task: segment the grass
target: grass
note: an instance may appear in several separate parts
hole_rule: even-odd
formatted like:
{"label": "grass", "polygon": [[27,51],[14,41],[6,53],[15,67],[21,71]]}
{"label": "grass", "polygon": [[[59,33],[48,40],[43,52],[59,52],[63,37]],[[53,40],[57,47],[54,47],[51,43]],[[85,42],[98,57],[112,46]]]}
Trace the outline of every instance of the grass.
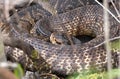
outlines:
{"label": "grass", "polygon": [[120,77],[120,72],[119,74],[120,70],[120,69],[114,69],[112,70],[110,71],[112,72],[94,72],[96,73],[89,71],[91,72],[85,72],[85,71],[79,74],[79,73],[74,74],[66,78],[67,79],[109,79],[108,74],[111,74],[112,76],[112,78],[110,79],[117,78],[119,75]]}

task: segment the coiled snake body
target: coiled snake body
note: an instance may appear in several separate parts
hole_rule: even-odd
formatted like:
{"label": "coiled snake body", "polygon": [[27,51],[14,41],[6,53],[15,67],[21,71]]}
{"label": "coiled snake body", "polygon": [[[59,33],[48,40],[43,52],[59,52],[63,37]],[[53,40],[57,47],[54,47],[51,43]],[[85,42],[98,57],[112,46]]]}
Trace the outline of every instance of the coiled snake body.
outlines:
{"label": "coiled snake body", "polygon": [[[50,36],[51,34],[51,32],[61,32],[69,34],[74,36],[81,35],[88,35],[93,37],[97,37],[92,41],[87,43],[87,45],[94,46],[96,43],[96,45],[103,41],[104,37],[104,33],[103,29],[104,31],[103,25],[104,21],[103,23],[103,8],[101,6],[97,5],[85,5],[87,6],[80,7],[73,10],[69,11],[68,12],[56,15],[45,17],[42,19],[41,19],[36,23],[35,28],[35,29],[40,31],[38,32],[42,34],[45,36]],[[112,16],[110,14],[109,18],[110,16],[109,22],[110,20],[110,32],[111,38],[115,36],[117,29],[118,31],[118,27],[115,27],[115,25],[119,24],[114,20]],[[110,10],[113,12],[114,12],[114,10]]]}
{"label": "coiled snake body", "polygon": [[[42,23],[38,22],[38,25],[40,25],[44,26],[43,22],[44,23],[48,23],[45,25],[49,25],[51,27],[52,31],[56,30],[59,31],[63,31],[65,30],[61,28],[63,24],[67,29],[68,30],[67,32],[74,35],[81,34],[86,34],[96,36],[96,38],[92,40],[91,41],[81,45],[72,45],[74,46],[66,45],[54,45],[47,42],[42,41],[39,39],[34,38],[32,37],[28,34],[27,33],[23,34],[16,29],[17,28],[12,27],[12,34],[19,39],[22,40],[27,43],[34,47],[38,52],[38,59],[40,55],[42,57],[43,57],[50,66],[51,70],[55,73],[56,72],[63,75],[67,75],[75,72],[79,72],[85,69],[90,69],[88,68],[94,67],[97,69],[103,70],[106,69],[107,59],[106,48],[105,50],[104,44],[101,45],[97,47],[93,47],[103,42],[104,41],[103,20],[103,9],[98,5],[88,5],[78,8],[75,9],[69,12],[65,13],[59,15],[51,16],[51,18],[46,19],[46,18],[41,20]],[[119,32],[118,28],[120,24],[115,21],[111,15],[109,20],[110,22],[110,38],[112,38],[116,36],[119,36],[120,33],[117,32]],[[113,67],[117,67],[118,65],[118,57],[119,53],[116,51],[111,50],[112,54],[112,60],[111,62]],[[32,55],[32,53],[28,53],[28,55]],[[39,65],[38,69],[40,67]],[[39,63],[41,62],[36,62]]]}

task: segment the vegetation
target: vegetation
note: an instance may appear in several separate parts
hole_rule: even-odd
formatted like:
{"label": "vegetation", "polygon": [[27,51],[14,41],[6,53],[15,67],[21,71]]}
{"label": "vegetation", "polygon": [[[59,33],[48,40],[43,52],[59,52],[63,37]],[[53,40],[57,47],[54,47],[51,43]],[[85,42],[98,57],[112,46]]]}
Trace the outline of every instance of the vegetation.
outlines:
{"label": "vegetation", "polygon": [[18,64],[17,68],[14,69],[14,73],[15,75],[18,79],[22,79],[23,75],[24,77],[24,72],[20,64]]}
{"label": "vegetation", "polygon": [[89,72],[84,72],[86,71],[79,73],[81,74],[77,73],[75,74],[70,76],[67,78],[65,79],[109,79],[108,73],[109,74],[111,75],[111,79],[115,78],[120,77],[120,69],[114,69],[112,70],[110,71],[112,72],[91,72],[92,70]]}

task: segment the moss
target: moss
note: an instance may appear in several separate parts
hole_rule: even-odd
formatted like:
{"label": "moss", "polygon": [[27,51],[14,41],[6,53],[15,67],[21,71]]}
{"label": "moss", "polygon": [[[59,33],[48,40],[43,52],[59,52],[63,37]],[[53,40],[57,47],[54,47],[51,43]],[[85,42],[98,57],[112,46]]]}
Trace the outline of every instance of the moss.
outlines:
{"label": "moss", "polygon": [[39,55],[37,51],[36,50],[32,50],[31,58],[34,59],[39,59]]}
{"label": "moss", "polygon": [[112,50],[116,51],[120,51],[120,39],[116,40],[115,40],[110,43],[111,47]]}

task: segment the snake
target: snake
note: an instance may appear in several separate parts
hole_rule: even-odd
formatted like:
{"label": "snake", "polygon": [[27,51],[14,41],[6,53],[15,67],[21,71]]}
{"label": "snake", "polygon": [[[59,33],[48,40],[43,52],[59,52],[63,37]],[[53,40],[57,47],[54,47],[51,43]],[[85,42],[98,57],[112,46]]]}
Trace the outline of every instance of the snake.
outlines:
{"label": "snake", "polygon": [[[55,33],[59,32],[62,33],[66,33],[73,36],[83,35],[87,35],[93,37],[95,37],[95,39],[87,44],[88,45],[94,46],[94,44],[98,45],[101,40],[101,43],[104,39],[104,35],[103,35],[104,33],[103,22],[104,24],[103,19],[103,10],[101,6],[99,5],[87,5],[83,7],[79,7],[73,10],[66,12],[67,13],[58,14],[51,16],[47,16],[42,19],[38,20],[33,29],[38,30],[40,34],[43,34],[45,36],[49,36],[53,33],[55,32]],[[114,28],[114,24],[118,24],[117,23],[111,15],[109,20],[110,22],[110,28],[111,32],[110,33],[111,37],[110,38],[114,37],[115,34],[117,29],[118,29],[118,27]],[[113,13],[115,12],[111,10]]]}
{"label": "snake", "polygon": [[[30,6],[15,13],[9,18],[11,18],[10,23],[6,23],[5,21],[5,23],[1,21],[1,27],[4,40],[5,49],[5,53],[8,59],[13,62],[18,62],[23,66],[24,70],[28,70],[33,71],[38,70],[37,65],[40,65],[38,64],[37,63],[32,61],[29,56],[25,53],[23,53],[27,51],[24,51],[19,47],[24,46],[25,50],[26,48],[28,53],[28,49],[25,47],[29,47],[25,45],[27,44],[22,42],[14,37],[11,36],[10,31],[11,27],[9,27],[11,23],[12,24],[16,27],[18,27],[18,28],[23,30],[23,31],[28,33],[31,34],[33,33],[29,31],[31,30],[31,29],[34,25],[37,20],[38,22],[38,20],[46,15],[49,15],[47,16],[51,15],[48,11],[44,10],[39,4],[35,4],[35,5]],[[45,70],[48,72],[48,67],[45,67],[45,62],[44,60],[40,60],[43,62],[44,67],[42,69],[42,65],[41,67],[42,71],[46,71]],[[45,41],[49,39],[50,38],[47,38],[39,36],[40,37],[34,36],[40,39],[45,40]],[[31,48],[30,51],[30,52],[35,50]],[[19,26],[15,26],[17,25],[19,24]]]}
{"label": "snake", "polygon": [[[85,34],[90,35],[95,37],[95,38],[88,42],[81,45],[72,45],[74,46],[68,45],[55,45],[41,40],[33,37],[28,33],[24,33],[17,29],[18,28],[14,26],[10,26],[12,27],[11,30],[12,35],[21,40],[29,44],[37,51],[36,53],[38,54],[36,58],[38,58],[38,60],[42,60],[38,57],[41,57],[46,61],[50,68],[53,74],[54,73],[65,75],[67,75],[71,74],[75,72],[81,72],[82,70],[86,70],[92,67],[94,67],[99,70],[106,70],[107,66],[107,56],[106,49],[104,44],[101,45],[96,47],[96,45],[100,44],[100,43],[104,42],[104,31],[103,22],[104,24],[103,17],[103,9],[101,6],[97,5],[85,5],[87,6],[79,7],[68,12],[48,17],[44,17],[44,18],[39,20],[36,24],[38,28],[41,27],[42,27],[44,31],[45,28],[50,28],[50,31],[58,31],[62,32],[65,30],[61,27],[63,26],[66,28],[68,33],[74,35]],[[109,16],[110,26],[110,38],[115,38],[113,37],[119,36],[119,26],[120,24],[111,16]],[[113,68],[118,67],[118,63],[119,63],[118,59],[119,53],[117,50],[112,50],[111,48],[112,59],[111,63]],[[27,55],[29,56],[33,54],[34,53],[28,52]],[[40,64],[42,63],[39,61],[35,61]],[[40,69],[40,66],[38,66],[38,69]],[[48,33],[50,32],[46,32],[46,34]],[[44,29],[43,27],[44,25]]]}

